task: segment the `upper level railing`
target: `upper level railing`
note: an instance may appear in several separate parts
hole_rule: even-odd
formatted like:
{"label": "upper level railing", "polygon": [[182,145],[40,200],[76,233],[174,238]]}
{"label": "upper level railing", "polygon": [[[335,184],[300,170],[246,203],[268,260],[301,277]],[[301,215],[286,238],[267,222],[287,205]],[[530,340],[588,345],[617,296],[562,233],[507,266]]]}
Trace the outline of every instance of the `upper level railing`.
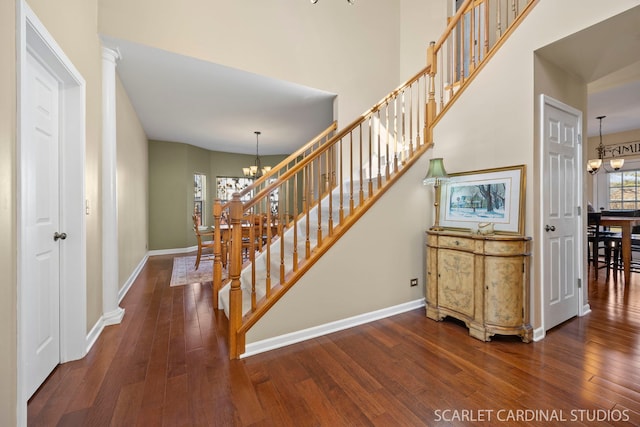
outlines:
{"label": "upper level railing", "polygon": [[429,95],[429,111],[428,115],[429,127],[433,128],[437,121],[475,76],[480,69],[495,52],[539,0],[465,0],[456,13],[449,21],[446,29],[440,39],[429,46],[427,54],[427,62],[431,67],[431,77]]}
{"label": "upper level railing", "polygon": [[[224,205],[219,201],[214,202],[214,307],[218,308],[218,295],[223,285],[230,282],[228,301],[230,358],[237,358],[244,352],[246,332],[315,262],[432,144],[432,127],[510,32],[537,0],[466,0],[449,23],[445,33],[438,42],[430,44],[427,54],[427,66],[348,126],[334,135],[335,127],[331,127],[312,142],[292,155],[241,193],[234,194],[233,200]],[[224,267],[229,273],[223,278]]]}

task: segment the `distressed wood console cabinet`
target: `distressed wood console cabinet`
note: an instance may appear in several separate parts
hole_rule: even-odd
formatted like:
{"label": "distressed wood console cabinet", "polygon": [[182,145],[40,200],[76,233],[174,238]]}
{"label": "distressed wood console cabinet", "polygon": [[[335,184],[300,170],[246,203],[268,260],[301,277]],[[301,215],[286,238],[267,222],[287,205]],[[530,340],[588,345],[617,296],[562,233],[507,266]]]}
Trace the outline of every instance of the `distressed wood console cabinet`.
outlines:
{"label": "distressed wood console cabinet", "polygon": [[428,230],[426,237],[427,243],[426,316],[434,320],[441,320],[448,315],[466,323],[471,336],[484,341],[489,341],[494,334],[507,335],[519,335],[524,342],[530,342],[532,338],[532,329],[529,318],[529,280],[530,238],[519,236],[495,235],[483,236],[460,232]]}

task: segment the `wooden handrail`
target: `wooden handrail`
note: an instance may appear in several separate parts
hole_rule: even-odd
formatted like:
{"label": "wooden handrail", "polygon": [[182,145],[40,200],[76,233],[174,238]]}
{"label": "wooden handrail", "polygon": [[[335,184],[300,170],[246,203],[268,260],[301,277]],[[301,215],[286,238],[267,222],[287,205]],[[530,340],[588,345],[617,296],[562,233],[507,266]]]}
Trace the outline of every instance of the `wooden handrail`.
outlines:
{"label": "wooden handrail", "polygon": [[[432,146],[432,132],[436,122],[464,88],[537,0],[528,0],[520,15],[515,5],[511,9],[516,13],[507,29],[489,46],[489,4],[497,5],[496,22],[501,25],[502,2],[515,0],[466,0],[448,24],[442,37],[427,48],[427,66],[390,93],[346,127],[336,132],[335,123],[240,193],[234,194],[233,201],[223,205],[217,200],[214,210],[215,239],[220,241],[214,246],[214,303],[216,307],[219,291],[225,309],[229,311],[230,358],[239,357],[244,351],[245,334],[293,285],[364,213],[401,176]],[[228,301],[224,300],[220,270],[226,261],[228,268]],[[477,47],[469,49],[470,57],[466,58],[456,51],[456,43],[462,48],[466,42]],[[223,214],[231,221],[223,238],[220,231]],[[467,13],[470,19],[469,34],[464,33],[464,20]],[[240,199],[252,192],[254,197],[242,203]],[[445,88],[444,79],[459,76],[459,81],[448,81]],[[243,249],[248,247],[249,254],[243,257]],[[250,232],[246,235],[241,232],[248,227]],[[243,294],[250,295],[244,304]],[[445,101],[445,90],[449,91],[449,97]],[[263,270],[258,271],[258,259]]]}

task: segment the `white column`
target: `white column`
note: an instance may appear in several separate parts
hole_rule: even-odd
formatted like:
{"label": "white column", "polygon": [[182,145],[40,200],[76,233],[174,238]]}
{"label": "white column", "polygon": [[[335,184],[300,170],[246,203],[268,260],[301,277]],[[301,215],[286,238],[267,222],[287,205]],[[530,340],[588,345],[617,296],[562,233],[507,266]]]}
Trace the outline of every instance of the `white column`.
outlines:
{"label": "white column", "polygon": [[118,306],[119,275],[118,252],[118,230],[117,179],[116,94],[116,63],[120,56],[118,50],[102,47],[102,95],[103,101],[102,130],[102,242],[103,322],[105,326],[120,323],[124,315],[124,310]]}

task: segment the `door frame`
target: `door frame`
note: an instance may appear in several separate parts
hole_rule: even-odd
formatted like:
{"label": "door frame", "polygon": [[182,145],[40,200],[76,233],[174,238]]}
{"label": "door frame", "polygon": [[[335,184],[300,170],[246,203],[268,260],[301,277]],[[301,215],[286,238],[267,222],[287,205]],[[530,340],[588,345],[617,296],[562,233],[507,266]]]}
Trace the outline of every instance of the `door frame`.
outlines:
{"label": "door frame", "polygon": [[25,342],[24,337],[26,320],[24,307],[31,303],[25,299],[22,280],[26,267],[25,247],[22,243],[26,235],[23,217],[28,199],[23,189],[26,171],[24,158],[26,115],[24,98],[28,93],[26,89],[27,52],[33,54],[60,81],[60,142],[59,146],[60,208],[60,229],[70,236],[60,248],[60,363],[85,357],[87,351],[86,278],[85,164],[86,135],[85,128],[86,106],[85,101],[86,85],[85,80],[24,0],[17,0],[16,5],[17,43],[17,137],[16,152],[17,184],[16,194],[17,202],[16,222],[17,244],[17,413],[18,425],[27,425],[27,402],[23,356]]}
{"label": "door frame", "polygon": [[[540,193],[540,199],[538,215],[539,220],[537,234],[539,243],[537,249],[540,265],[540,298],[541,308],[540,313],[541,317],[540,328],[535,331],[534,340],[540,340],[546,335],[545,314],[546,310],[545,303],[545,290],[543,281],[546,271],[543,242],[545,237],[544,222],[547,203],[544,194],[544,165],[547,148],[545,141],[545,126],[544,119],[547,106],[553,107],[578,117],[578,128],[580,132],[578,139],[579,148],[577,151],[576,168],[580,168],[583,163],[584,146],[583,141],[583,115],[582,111],[561,102],[545,94],[540,94],[539,132],[539,169],[538,174]],[[576,237],[577,247],[575,253],[575,265],[581,266],[576,273],[576,277],[581,281],[582,286],[578,288],[578,304],[577,311],[579,317],[591,312],[586,296],[588,292],[588,282],[586,272],[586,263],[584,252],[585,216],[581,213],[585,211],[584,189],[584,170],[577,170],[576,175],[578,200],[580,211],[579,219],[576,223]]]}

